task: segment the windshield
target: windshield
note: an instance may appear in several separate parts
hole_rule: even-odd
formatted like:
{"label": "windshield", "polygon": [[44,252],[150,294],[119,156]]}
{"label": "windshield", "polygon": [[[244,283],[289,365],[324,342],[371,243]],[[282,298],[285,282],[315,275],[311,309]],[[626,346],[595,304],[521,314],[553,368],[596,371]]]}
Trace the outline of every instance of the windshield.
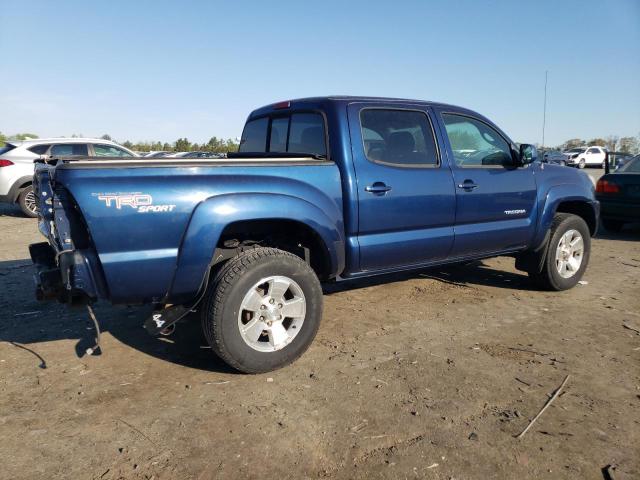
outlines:
{"label": "windshield", "polygon": [[587,149],[585,148],[573,148],[569,150],[568,149],[568,153],[581,153],[585,151]]}
{"label": "windshield", "polygon": [[640,154],[628,160],[622,167],[620,167],[616,173],[640,173]]}

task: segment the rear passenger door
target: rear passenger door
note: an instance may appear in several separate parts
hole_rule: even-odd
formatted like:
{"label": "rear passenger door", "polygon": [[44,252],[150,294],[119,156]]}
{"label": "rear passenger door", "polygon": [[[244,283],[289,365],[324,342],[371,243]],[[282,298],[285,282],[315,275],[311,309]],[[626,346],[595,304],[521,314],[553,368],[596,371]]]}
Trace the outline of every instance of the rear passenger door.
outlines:
{"label": "rear passenger door", "polygon": [[452,246],[455,209],[455,193],[450,169],[442,164],[438,139],[430,108],[423,105],[409,106],[405,105],[355,103],[348,106],[349,125],[352,145],[352,156],[357,178],[358,204],[358,239],[360,255],[360,271],[372,271],[422,264],[446,258]]}

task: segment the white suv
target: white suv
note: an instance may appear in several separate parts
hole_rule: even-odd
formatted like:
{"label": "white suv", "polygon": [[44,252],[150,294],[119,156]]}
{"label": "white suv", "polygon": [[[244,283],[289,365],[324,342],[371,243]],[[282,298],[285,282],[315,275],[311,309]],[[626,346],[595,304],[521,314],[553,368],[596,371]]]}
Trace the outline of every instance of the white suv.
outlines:
{"label": "white suv", "polygon": [[49,156],[86,156],[109,157],[138,157],[135,153],[111,141],[99,139],[81,138],[51,138],[47,139],[33,139],[17,141],[7,140],[4,146],[0,146],[0,202],[11,203],[18,203],[23,213],[30,217],[36,217],[37,213],[35,200],[31,186],[34,169],[33,161],[42,155]]}
{"label": "white suv", "polygon": [[598,146],[592,146],[590,147],[577,147],[567,151],[563,152],[567,157],[566,164],[569,166],[576,166],[579,168],[583,168],[586,166],[596,166],[604,168],[606,157],[606,151],[604,147]]}

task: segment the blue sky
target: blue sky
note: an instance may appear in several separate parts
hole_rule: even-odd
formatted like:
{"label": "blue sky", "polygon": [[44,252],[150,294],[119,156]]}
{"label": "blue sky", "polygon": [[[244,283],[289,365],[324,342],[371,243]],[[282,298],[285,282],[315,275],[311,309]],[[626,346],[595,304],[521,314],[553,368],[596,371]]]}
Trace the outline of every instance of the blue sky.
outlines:
{"label": "blue sky", "polygon": [[0,131],[6,134],[27,131],[43,136],[81,134],[95,136],[108,133],[117,139],[173,141],[184,136],[201,143],[212,136],[239,137],[247,113],[259,106],[288,98],[332,94],[391,96],[443,101],[475,109],[494,120],[518,142],[541,142],[544,71],[549,70],[546,144],[557,144],[569,138],[640,134],[640,0],[522,1],[250,1],[63,1],[0,0]]}

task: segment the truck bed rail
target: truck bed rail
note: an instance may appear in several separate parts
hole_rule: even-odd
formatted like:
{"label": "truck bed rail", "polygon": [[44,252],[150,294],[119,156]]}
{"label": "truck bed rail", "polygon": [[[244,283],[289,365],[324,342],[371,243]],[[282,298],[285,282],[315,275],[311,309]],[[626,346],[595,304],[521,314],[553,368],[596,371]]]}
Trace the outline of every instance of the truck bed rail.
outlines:
{"label": "truck bed rail", "polygon": [[75,156],[69,157],[60,156],[56,157],[35,159],[35,163],[44,163],[58,166],[62,168],[123,168],[162,167],[186,167],[209,166],[275,166],[298,165],[325,165],[334,163],[326,159],[309,156],[292,156],[231,158],[157,158],[147,159],[143,157],[101,157]]}

